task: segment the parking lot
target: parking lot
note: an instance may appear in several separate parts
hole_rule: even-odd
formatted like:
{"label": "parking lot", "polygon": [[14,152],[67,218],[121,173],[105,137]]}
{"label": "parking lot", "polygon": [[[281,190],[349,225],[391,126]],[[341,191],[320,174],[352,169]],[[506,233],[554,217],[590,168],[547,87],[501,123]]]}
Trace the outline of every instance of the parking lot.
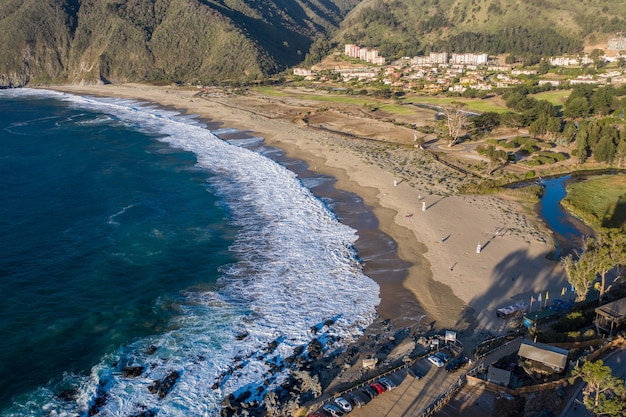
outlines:
{"label": "parking lot", "polygon": [[383,393],[372,399],[359,388],[353,389],[350,393],[357,395],[365,404],[362,408],[355,407],[349,416],[358,417],[385,416],[410,416],[419,414],[435,400],[445,390],[459,379],[463,371],[447,372],[444,367],[439,368],[433,365],[425,359],[421,359],[411,367],[423,375],[423,379],[417,379],[412,376],[404,369],[385,376],[396,385],[394,389]]}
{"label": "parking lot", "polygon": [[[425,358],[418,360],[410,367],[422,375],[423,379],[416,379],[404,368],[386,375],[397,387],[390,391],[385,392],[372,399],[365,394],[361,392],[361,387],[356,387],[346,394],[352,393],[359,396],[365,404],[361,407],[354,407],[348,416],[361,417],[369,417],[373,416],[386,417],[409,417],[418,416],[430,406],[447,390],[456,383],[465,372],[473,367],[480,366],[487,366],[501,357],[517,351],[522,339],[518,338],[475,362],[467,364],[456,372],[447,372],[444,367],[438,367],[432,364]],[[456,395],[446,411],[454,413],[454,410],[462,410],[480,415],[491,415],[483,412],[491,406],[490,400],[483,404],[489,396],[478,399],[480,393],[469,390],[463,390]],[[459,355],[450,355],[454,358]]]}

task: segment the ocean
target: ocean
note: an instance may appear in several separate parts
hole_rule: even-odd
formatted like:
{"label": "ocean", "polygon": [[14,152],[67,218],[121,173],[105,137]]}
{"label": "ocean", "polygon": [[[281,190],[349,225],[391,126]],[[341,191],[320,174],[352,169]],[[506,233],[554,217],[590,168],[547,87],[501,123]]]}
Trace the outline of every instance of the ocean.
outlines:
{"label": "ocean", "polygon": [[[162,416],[218,416],[225,396],[250,391],[259,397],[280,385],[288,375],[288,367],[273,368],[315,338],[325,341],[325,353],[344,348],[375,319],[380,298],[378,285],[363,273],[362,264],[355,251],[356,231],[338,220],[332,199],[316,197],[311,191],[329,181],[321,176],[299,176],[275,149],[265,147],[261,138],[249,137],[189,115],[138,101],[78,96],[44,90],[20,89],[0,91],[0,296],[0,416],[86,416],[95,404],[101,416],[157,415]],[[175,383],[163,398],[152,392],[156,382],[176,374]]]}

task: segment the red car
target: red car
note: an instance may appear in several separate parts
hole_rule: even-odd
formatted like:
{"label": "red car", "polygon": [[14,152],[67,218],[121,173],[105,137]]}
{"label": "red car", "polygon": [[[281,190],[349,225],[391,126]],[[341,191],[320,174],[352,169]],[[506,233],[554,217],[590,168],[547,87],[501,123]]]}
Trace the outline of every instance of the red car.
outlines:
{"label": "red car", "polygon": [[371,383],[370,385],[379,395],[385,392],[386,391],[385,387],[381,384],[377,382],[373,382],[375,383]]}

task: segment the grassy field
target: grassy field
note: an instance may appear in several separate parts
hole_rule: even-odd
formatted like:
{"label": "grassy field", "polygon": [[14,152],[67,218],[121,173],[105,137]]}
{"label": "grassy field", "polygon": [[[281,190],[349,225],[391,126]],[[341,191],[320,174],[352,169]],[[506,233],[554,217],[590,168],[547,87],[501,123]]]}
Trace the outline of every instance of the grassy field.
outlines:
{"label": "grassy field", "polygon": [[571,90],[556,90],[552,91],[544,92],[532,95],[532,97],[538,100],[545,100],[555,105],[563,105],[571,92]]}
{"label": "grassy field", "polygon": [[444,97],[424,95],[406,95],[398,100],[384,99],[369,96],[353,95],[349,95],[338,93],[314,92],[308,93],[303,89],[297,92],[269,86],[256,87],[255,91],[266,96],[281,97],[292,97],[298,99],[339,104],[361,106],[375,106],[382,110],[391,114],[406,115],[414,111],[408,103],[425,104],[437,106],[449,104],[453,102],[460,102],[466,104],[467,110],[480,113],[487,112],[503,113],[509,111],[506,107],[495,100],[487,99],[469,99],[458,97]]}
{"label": "grassy field", "polygon": [[581,218],[587,223],[594,227],[609,227],[626,229],[626,175],[622,174],[618,175],[604,175],[588,179],[571,184],[568,188],[568,192],[566,197],[563,201],[563,205],[575,215]]}

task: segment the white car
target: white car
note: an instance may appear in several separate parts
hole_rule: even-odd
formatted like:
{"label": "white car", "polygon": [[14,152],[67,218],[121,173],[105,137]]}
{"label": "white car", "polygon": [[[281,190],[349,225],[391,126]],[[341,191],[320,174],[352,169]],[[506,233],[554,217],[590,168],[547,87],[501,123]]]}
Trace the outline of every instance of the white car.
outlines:
{"label": "white car", "polygon": [[438,357],[433,355],[431,355],[427,357],[427,360],[432,364],[438,367],[442,367],[444,366],[444,362]]}
{"label": "white car", "polygon": [[386,391],[390,391],[396,388],[396,386],[392,381],[387,378],[382,378],[378,381],[388,390]]}
{"label": "white car", "polygon": [[343,412],[348,413],[353,410],[351,405],[345,398],[341,397],[337,397],[334,401],[339,407]]}

